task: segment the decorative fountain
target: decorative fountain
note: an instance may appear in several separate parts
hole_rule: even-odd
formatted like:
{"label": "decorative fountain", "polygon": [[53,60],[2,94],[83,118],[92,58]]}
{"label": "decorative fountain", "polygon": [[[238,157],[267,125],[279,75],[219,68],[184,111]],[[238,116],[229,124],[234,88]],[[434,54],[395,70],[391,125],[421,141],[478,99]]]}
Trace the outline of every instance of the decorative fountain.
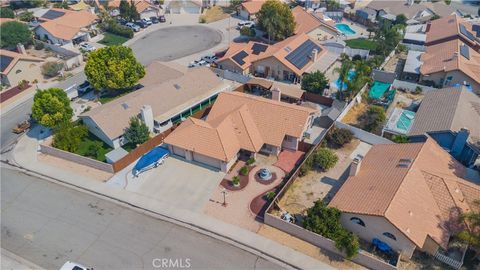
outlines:
{"label": "decorative fountain", "polygon": [[258,175],[261,180],[266,181],[271,180],[272,176],[272,174],[269,169],[265,168],[263,168],[259,170]]}

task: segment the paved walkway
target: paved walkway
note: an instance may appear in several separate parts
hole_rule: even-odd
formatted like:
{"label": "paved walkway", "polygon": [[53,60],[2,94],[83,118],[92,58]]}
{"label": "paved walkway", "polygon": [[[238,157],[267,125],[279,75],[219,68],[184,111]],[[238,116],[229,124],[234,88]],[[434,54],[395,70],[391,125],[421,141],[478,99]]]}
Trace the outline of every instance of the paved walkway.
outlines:
{"label": "paved walkway", "polygon": [[[280,168],[273,166],[257,166],[250,171],[249,176],[249,183],[244,189],[237,191],[227,191],[228,193],[226,198],[227,206],[223,206],[223,192],[224,188],[220,185],[212,195],[211,201],[205,207],[204,212],[208,215],[229,223],[236,225],[254,232],[258,231],[261,225],[262,224],[255,220],[256,215],[250,211],[250,204],[254,198],[269,191],[280,183],[285,175],[285,174]],[[259,183],[255,180],[255,176],[261,168],[268,168],[271,172],[276,174],[277,179],[271,183],[267,185]]]}
{"label": "paved walkway", "polygon": [[7,250],[2,248],[1,251],[1,260],[0,268],[3,270],[44,270],[44,268],[39,267],[41,266],[36,265],[29,261],[24,259],[21,257],[14,254]]}
{"label": "paved walkway", "polygon": [[170,205],[162,203],[152,198],[148,198],[121,189],[113,188],[97,180],[81,175],[77,175],[63,168],[42,163],[37,161],[37,151],[38,143],[36,139],[28,136],[22,136],[8,161],[15,163],[28,170],[56,179],[51,181],[57,182],[59,181],[68,185],[72,185],[86,191],[91,191],[102,196],[106,196],[122,204],[129,204],[143,211],[150,211],[158,214],[176,223],[219,238],[225,237],[231,240],[232,244],[258,252],[260,252],[276,259],[302,269],[334,269],[329,265],[321,262],[306,255],[249,231],[202,214],[196,213],[188,210],[175,208]]}

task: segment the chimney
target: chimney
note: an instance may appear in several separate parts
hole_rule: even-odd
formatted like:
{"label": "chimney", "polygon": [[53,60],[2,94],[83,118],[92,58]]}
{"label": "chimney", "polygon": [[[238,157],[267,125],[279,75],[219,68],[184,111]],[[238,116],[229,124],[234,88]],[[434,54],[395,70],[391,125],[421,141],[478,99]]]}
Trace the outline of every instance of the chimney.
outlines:
{"label": "chimney", "polygon": [[144,122],[148,128],[150,132],[153,132],[154,122],[153,115],[153,111],[150,105],[144,105],[141,109],[141,117]]}
{"label": "chimney", "polygon": [[313,49],[312,51],[311,58],[314,63],[317,59],[318,55],[318,51],[317,49]]}
{"label": "chimney", "polygon": [[362,156],[358,155],[354,158],[350,166],[349,175],[350,176],[355,176],[357,175],[359,171],[361,166]]}
{"label": "chimney", "polygon": [[271,90],[272,94],[272,100],[279,101],[281,100],[281,92],[279,88],[278,87],[275,87]]}
{"label": "chimney", "polygon": [[461,128],[457,133],[452,146],[451,151],[452,155],[456,158],[459,159],[459,157],[461,154],[464,147],[467,142],[469,135],[469,130],[466,128]]}
{"label": "chimney", "polygon": [[17,49],[18,53],[25,55],[27,54],[25,48],[23,44],[19,43],[17,45]]}

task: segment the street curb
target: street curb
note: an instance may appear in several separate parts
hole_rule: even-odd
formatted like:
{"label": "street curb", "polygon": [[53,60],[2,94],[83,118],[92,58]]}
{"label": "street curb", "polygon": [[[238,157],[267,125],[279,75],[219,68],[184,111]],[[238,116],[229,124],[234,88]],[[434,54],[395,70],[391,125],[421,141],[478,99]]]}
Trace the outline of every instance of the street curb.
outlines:
{"label": "street curb", "polygon": [[115,198],[111,196],[70,183],[38,172],[33,171],[16,164],[12,163],[8,160],[5,161],[1,160],[0,162],[16,168],[19,171],[27,175],[41,178],[41,179],[72,188],[78,191],[82,191],[94,196],[113,202],[128,208],[166,222],[172,223],[179,226],[196,231],[197,232],[232,245],[236,247],[272,262],[276,263],[283,267],[291,269],[303,269],[286,261],[274,255],[268,254],[261,250],[255,247],[247,245],[227,236],[221,235],[209,229],[162,214],[133,204],[123,200]]}
{"label": "street curb", "polygon": [[[4,257],[8,257],[11,261],[14,261],[33,270],[45,270],[45,269],[24,258],[4,248],[1,248],[1,254],[2,262]],[[4,263],[2,263],[2,267],[4,267],[3,264]]]}

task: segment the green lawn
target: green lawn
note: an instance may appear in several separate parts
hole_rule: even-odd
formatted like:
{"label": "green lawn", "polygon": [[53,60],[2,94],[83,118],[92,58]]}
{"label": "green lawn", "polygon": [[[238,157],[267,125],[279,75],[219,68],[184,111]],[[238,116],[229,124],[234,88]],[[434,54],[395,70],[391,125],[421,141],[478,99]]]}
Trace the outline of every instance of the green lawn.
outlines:
{"label": "green lawn", "polygon": [[104,32],[104,38],[98,42],[107,46],[115,45],[119,45],[122,44],[128,40],[128,38],[114,34],[108,32]]}
{"label": "green lawn", "polygon": [[101,94],[101,95],[98,100],[101,104],[104,104],[109,102],[115,99],[128,94],[136,90],[132,88],[133,89],[119,90],[114,90]]}
{"label": "green lawn", "polygon": [[[82,156],[86,156],[104,162],[106,161],[105,154],[113,150],[110,146],[105,143],[98,138],[96,136],[89,132],[88,134],[83,140],[80,144],[78,149],[75,153]],[[96,153],[96,156],[88,156],[89,148],[91,145],[95,143],[96,142],[100,142],[102,146]]]}
{"label": "green lawn", "polygon": [[355,39],[347,40],[345,41],[347,46],[354,49],[360,49],[371,50],[375,50],[376,48],[376,44],[373,40],[361,38],[357,38],[359,39]]}

